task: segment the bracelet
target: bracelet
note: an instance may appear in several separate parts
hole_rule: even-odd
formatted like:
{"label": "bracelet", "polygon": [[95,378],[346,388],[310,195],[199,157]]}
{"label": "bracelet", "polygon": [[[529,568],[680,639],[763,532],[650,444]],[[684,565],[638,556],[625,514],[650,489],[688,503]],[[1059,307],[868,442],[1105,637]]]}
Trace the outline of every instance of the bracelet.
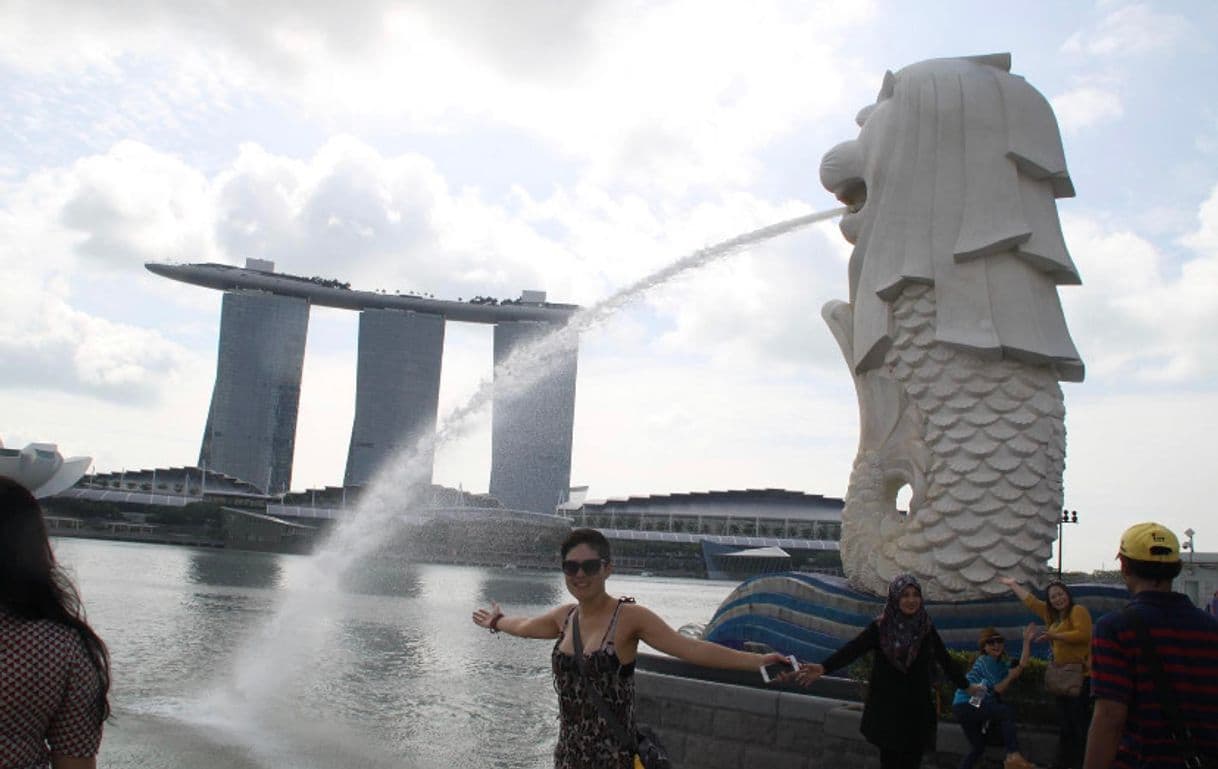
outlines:
{"label": "bracelet", "polygon": [[501,632],[497,626],[499,621],[504,615],[500,613],[493,616],[489,624],[488,629],[490,633],[495,634]]}

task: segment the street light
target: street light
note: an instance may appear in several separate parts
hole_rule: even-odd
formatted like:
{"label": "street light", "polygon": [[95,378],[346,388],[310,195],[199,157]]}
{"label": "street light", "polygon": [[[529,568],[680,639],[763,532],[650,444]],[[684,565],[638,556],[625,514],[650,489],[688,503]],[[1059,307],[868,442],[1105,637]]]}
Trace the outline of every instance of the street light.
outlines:
{"label": "street light", "polygon": [[1194,556],[1195,552],[1194,539],[1195,532],[1191,527],[1182,532],[1187,536],[1188,541],[1182,545],[1182,548],[1188,549],[1190,553],[1190,557],[1189,560],[1190,564],[1194,562]]}
{"label": "street light", "polygon": [[1058,521],[1058,553],[1057,576],[1060,581],[1062,574],[1062,562],[1064,525],[1069,524],[1075,524],[1079,523],[1077,510],[1073,511],[1068,511],[1063,509],[1060,517]]}

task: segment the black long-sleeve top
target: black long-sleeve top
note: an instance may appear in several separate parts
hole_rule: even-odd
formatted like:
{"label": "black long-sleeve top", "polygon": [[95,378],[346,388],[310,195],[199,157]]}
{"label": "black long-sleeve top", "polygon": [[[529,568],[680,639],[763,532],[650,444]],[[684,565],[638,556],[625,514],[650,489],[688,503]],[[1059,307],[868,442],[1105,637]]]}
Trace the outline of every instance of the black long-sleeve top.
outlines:
{"label": "black long-sleeve top", "polygon": [[844,667],[869,651],[874,651],[872,666],[860,730],[867,740],[881,748],[911,752],[925,752],[934,749],[937,729],[937,717],[931,685],[931,665],[936,662],[958,689],[970,686],[962,670],[950,657],[940,636],[933,627],[924,639],[915,659],[906,671],[897,669],[879,649],[879,621],[872,621],[860,634],[822,662],[826,673]]}

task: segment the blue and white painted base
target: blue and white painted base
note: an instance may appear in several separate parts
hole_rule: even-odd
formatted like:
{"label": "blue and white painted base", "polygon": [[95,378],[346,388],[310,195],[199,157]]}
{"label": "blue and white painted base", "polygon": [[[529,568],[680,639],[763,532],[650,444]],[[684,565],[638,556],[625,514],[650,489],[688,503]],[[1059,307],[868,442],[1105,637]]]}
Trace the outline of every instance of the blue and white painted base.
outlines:
{"label": "blue and white painted base", "polygon": [[[841,577],[793,572],[757,576],[742,583],[727,597],[706,627],[705,639],[734,648],[742,648],[746,642],[762,643],[808,662],[822,660],[853,637],[882,612],[885,598],[855,590]],[[1014,595],[957,602],[927,602],[927,609],[947,647],[963,651],[976,650],[980,630],[992,625],[1011,642],[1020,642],[1022,630],[1030,621],[1040,621]],[[1124,586],[1092,584],[1070,585],[1075,600],[1090,611],[1093,621],[1111,611],[1121,609],[1130,598]],[[1050,651],[1046,643],[1033,646],[1034,655],[1046,659]]]}

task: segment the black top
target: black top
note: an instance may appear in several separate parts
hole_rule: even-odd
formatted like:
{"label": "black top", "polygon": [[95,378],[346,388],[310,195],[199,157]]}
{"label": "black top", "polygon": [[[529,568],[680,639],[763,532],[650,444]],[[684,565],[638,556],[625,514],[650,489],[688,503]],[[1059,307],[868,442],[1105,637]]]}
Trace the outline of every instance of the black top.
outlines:
{"label": "black top", "polygon": [[869,651],[874,652],[873,660],[860,731],[868,741],[880,748],[911,752],[925,752],[936,747],[937,715],[931,688],[931,664],[935,661],[957,688],[968,689],[969,683],[960,668],[949,656],[940,636],[933,627],[923,640],[918,654],[907,671],[900,671],[879,649],[879,623],[873,620],[863,631],[822,663],[827,673],[845,666]]}

